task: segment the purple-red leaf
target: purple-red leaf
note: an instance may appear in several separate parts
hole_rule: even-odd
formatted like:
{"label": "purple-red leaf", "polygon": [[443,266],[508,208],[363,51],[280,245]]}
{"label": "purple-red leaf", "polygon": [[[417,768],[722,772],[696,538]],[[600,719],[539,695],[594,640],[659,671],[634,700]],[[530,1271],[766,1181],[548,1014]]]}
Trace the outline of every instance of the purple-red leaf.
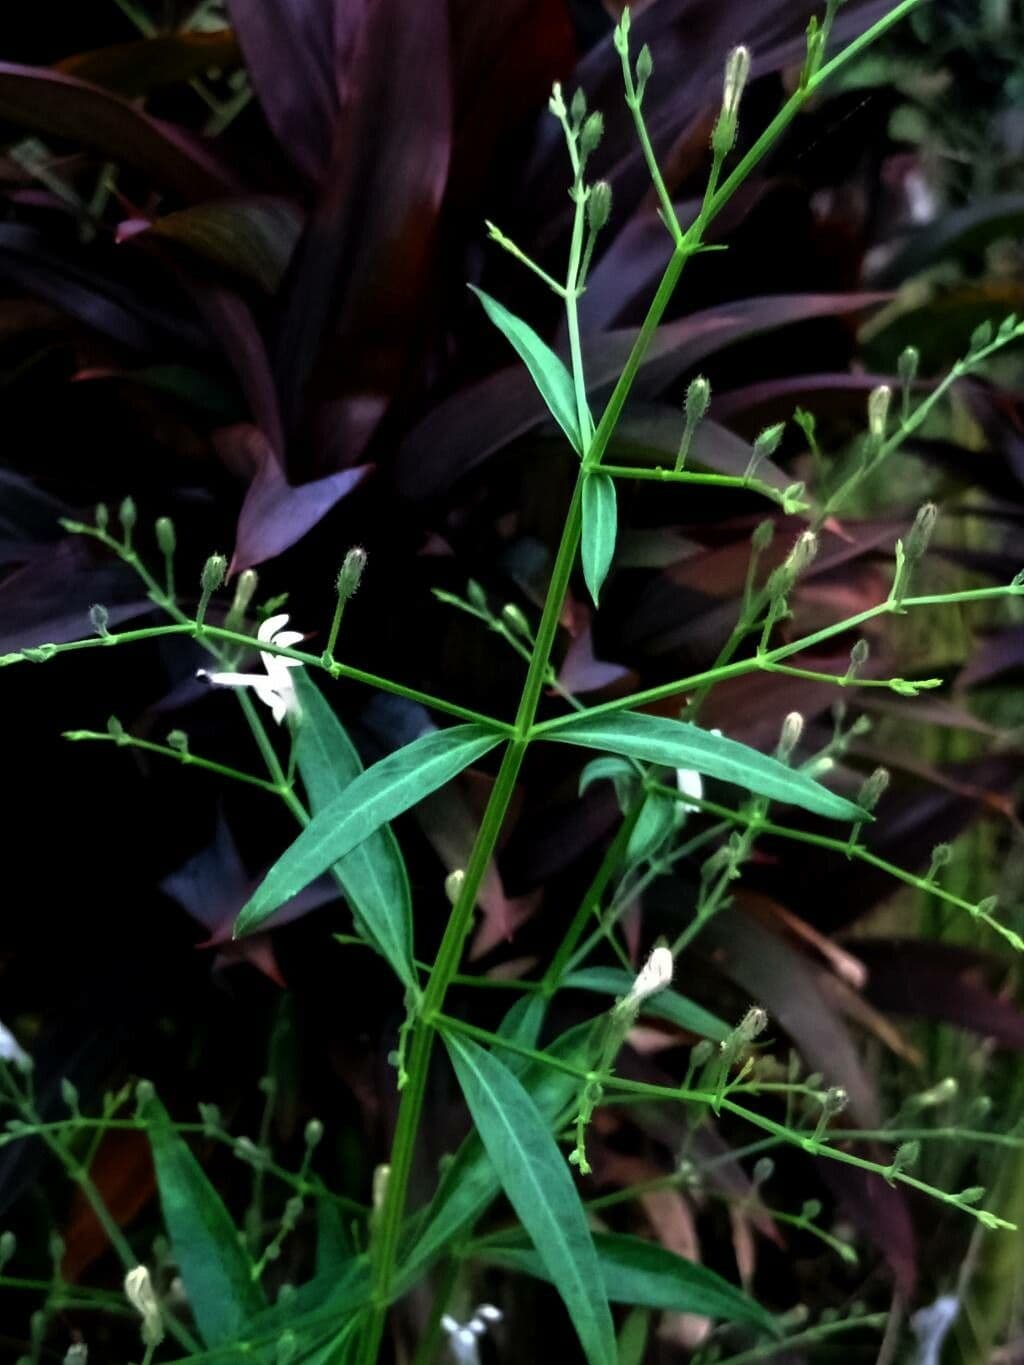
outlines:
{"label": "purple-red leaf", "polygon": [[87,146],[108,160],[124,162],[188,202],[239,192],[240,186],[234,176],[200,142],[177,129],[147,115],[129,101],[80,79],[42,68],[0,62],[0,119]]}

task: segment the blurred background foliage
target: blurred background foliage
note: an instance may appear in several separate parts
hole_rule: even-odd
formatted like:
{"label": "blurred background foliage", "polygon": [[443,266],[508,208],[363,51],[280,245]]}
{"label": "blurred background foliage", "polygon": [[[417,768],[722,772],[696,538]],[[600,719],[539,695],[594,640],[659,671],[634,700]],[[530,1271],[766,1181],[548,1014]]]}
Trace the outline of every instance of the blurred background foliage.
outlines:
{"label": "blurred background foliage", "polygon": [[[543,106],[553,79],[583,86],[608,122],[596,169],[612,183],[615,210],[582,309],[594,394],[606,392],[667,253],[622,105],[609,33],[616,9],[597,0],[348,0],[38,4],[5,15],[0,77],[0,390],[3,396],[0,629],[4,649],[82,634],[94,600],[120,624],[147,611],[131,578],[62,533],[56,519],[132,493],[144,520],[175,518],[187,584],[211,549],[233,550],[235,568],[258,565],[263,596],[285,593],[294,624],[323,640],[338,562],[351,543],[367,546],[370,570],[344,621],[345,659],[491,711],[508,712],[520,686],[511,655],[430,594],[478,580],[493,603],[536,610],[569,488],[568,456],[464,287],[480,282],[557,341],[554,301],[485,242],[490,218],[547,266],[562,259],[567,231],[566,166]],[[324,1177],[361,1196],[393,1120],[391,1051],[402,1007],[377,963],[330,940],[348,921],[337,902],[243,948],[210,946],[290,830],[263,800],[127,754],[66,746],[58,731],[118,715],[140,735],[187,728],[197,750],[246,764],[231,706],[194,683],[194,648],[185,643],[4,674],[8,784],[1,1015],[36,1052],[43,1102],[70,1073],[85,1098],[142,1073],[180,1117],[213,1098],[242,1132],[255,1130],[274,1019],[275,1141],[289,1151],[311,1113],[325,1119]],[[850,454],[870,391],[909,343],[920,349],[922,386],[956,360],[979,321],[1024,310],[1024,13],[1014,0],[931,0],[807,112],[715,228],[728,249],[695,259],[619,439],[635,459],[672,458],[686,384],[705,372],[715,397],[697,457],[710,468],[741,472],[758,429],[803,407],[815,415],[825,472]],[[775,1045],[850,1090],[861,1127],[904,1112],[921,1124],[1014,1126],[1024,1097],[1018,963],[971,924],[852,862],[769,846],[686,965],[687,992],[730,1019],[756,998],[773,1016]],[[872,669],[943,677],[943,689],[914,700],[862,692],[855,701],[872,723],[843,760],[849,784],[882,760],[895,774],[871,840],[892,862],[920,871],[938,842],[955,840],[948,885],[972,898],[998,892],[1003,921],[1022,929],[1019,796],[1024,613],[1014,604],[995,613],[971,606],[876,629]],[[771,1308],[845,1309],[856,1298],[904,1315],[946,1293],[962,1303],[944,1361],[1020,1359],[1024,1237],[985,1233],[884,1187],[798,1160],[780,1161],[771,1199],[781,1209],[818,1197],[863,1249],[857,1268],[746,1210],[742,1167],[638,1210],[628,1226],[746,1281]],[[794,633],[869,605],[885,593],[893,546],[926,496],[943,508],[928,573],[943,589],[1009,579],[1024,563],[1024,393],[1013,351],[957,393],[829,529],[798,601]],[[707,667],[731,629],[761,504],[750,497],[636,487],[622,500],[623,541],[600,619],[592,622],[581,589],[567,607],[561,681],[590,698]],[[797,76],[809,4],[796,0],[654,0],[636,7],[635,30],[654,50],[650,126],[676,203],[699,195],[725,51],[744,40],[756,57],[740,138],[750,139]],[[549,953],[617,818],[601,784],[577,802],[572,755],[534,757],[472,948],[483,967],[515,974]],[[0,1207],[41,1263],[50,1221],[65,1235],[67,1275],[115,1275],[101,1232],[27,1147],[0,1154]],[[490,777],[483,769],[399,823],[414,882],[418,952],[428,958],[444,921],[443,873],[462,862]],[[760,678],[716,690],[704,720],[745,741],[771,747],[785,712],[799,708],[817,739],[834,725],[832,692],[794,679]],[[626,1110],[594,1139],[597,1187],[604,1190],[670,1169],[684,1131]],[[1021,1220],[1024,1168],[1010,1148],[929,1144],[923,1176],[950,1189],[984,1183],[997,1213]],[[145,1147],[127,1133],[100,1146],[96,1175],[119,1219],[142,1239],[156,1220]],[[367,758],[395,747],[421,723],[407,708],[338,686],[337,705]],[[547,1290],[495,1281],[524,1359],[555,1360],[567,1348],[542,1314]],[[422,1199],[463,1123],[449,1083],[438,1074],[417,1190]],[[678,920],[693,906],[698,867],[681,864],[647,894],[644,923]],[[792,422],[771,474],[783,483],[817,476],[806,438]],[[700,1336],[700,1323],[666,1322],[648,1360],[683,1360]],[[848,0],[838,27],[849,38],[887,7],[878,0]],[[915,1109],[915,1097],[950,1076],[959,1092],[945,1107]],[[203,1154],[229,1197],[242,1179],[230,1156]],[[2,1316],[14,1358],[29,1300]],[[800,524],[778,514],[774,555],[783,556]],[[637,1075],[660,1076],[658,1052],[633,1058]],[[722,1124],[719,1153],[745,1139]],[[870,1338],[842,1349],[871,1360]],[[845,651],[818,663],[842,672]]]}

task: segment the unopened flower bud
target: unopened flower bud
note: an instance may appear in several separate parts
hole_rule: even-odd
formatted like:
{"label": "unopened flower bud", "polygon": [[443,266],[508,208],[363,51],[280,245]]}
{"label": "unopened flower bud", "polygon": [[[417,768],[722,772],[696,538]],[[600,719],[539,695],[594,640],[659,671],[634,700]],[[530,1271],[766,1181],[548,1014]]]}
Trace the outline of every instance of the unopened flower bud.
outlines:
{"label": "unopened flower bud", "polygon": [[350,599],[359,587],[367,560],[367,552],[361,547],[353,547],[347,553],[337,577],[336,584],[337,595],[341,600],[346,601]]}
{"label": "unopened flower bud", "polygon": [[903,1143],[897,1148],[892,1165],[889,1169],[890,1176],[904,1170],[909,1170],[915,1167],[920,1157],[921,1145],[918,1140],[912,1140]]}
{"label": "unopened flower bud", "polygon": [[380,1164],[374,1170],[372,1180],[372,1208],[376,1214],[383,1206],[386,1195],[392,1167],[388,1164]]}
{"label": "unopened flower bud", "polygon": [[155,522],[155,535],[159,549],[166,556],[172,556],[176,549],[176,534],[173,521],[168,517],[162,516]]}
{"label": "unopened flower bud", "polygon": [[577,88],[573,95],[570,105],[570,116],[574,125],[578,127],[582,122],[586,115],[587,107],[586,95],[582,88]]}
{"label": "unopened flower bud", "polygon": [[164,1333],[160,1310],[149,1272],[145,1266],[139,1265],[127,1273],[124,1282],[124,1293],[130,1304],[142,1317],[142,1340],[148,1346],[157,1345],[162,1341]]}
{"label": "unopened flower bud", "polygon": [[445,895],[451,905],[455,905],[461,893],[465,878],[465,870],[460,868],[450,872],[445,880]]}
{"label": "unopened flower bud", "polygon": [[696,429],[706,414],[710,401],[711,389],[709,381],[703,376],[698,376],[692,380],[688,386],[684,403],[684,429],[676,459],[675,466],[676,471],[681,471],[684,467]]}
{"label": "unopened flower bud", "polygon": [[612,205],[612,193],[610,185],[605,181],[598,181],[591,187],[587,203],[587,219],[590,230],[595,233],[601,230],[607,223],[610,217]]}
{"label": "unopened flower bud", "polygon": [[87,1365],[88,1361],[88,1348],[85,1342],[75,1342],[70,1345],[67,1350],[64,1357],[63,1365]]}
{"label": "unopened flower bud", "polygon": [[890,784],[890,772],[883,767],[877,767],[862,784],[856,802],[865,810],[872,812]]}
{"label": "unopened flower bud", "polygon": [[818,539],[812,531],[803,531],[795,542],[786,561],[786,566],[794,580],[813,562],[818,550]]}
{"label": "unopened flower bud", "polygon": [[645,43],[639,52],[636,63],[636,93],[638,101],[643,99],[647,84],[653,71],[653,59],[649,45]]}
{"label": "unopened flower bud", "polygon": [[926,553],[937,520],[938,510],[934,503],[926,503],[919,510],[906,541],[905,553],[907,561],[912,564],[918,562]]}
{"label": "unopened flower bud", "polygon": [[628,43],[631,24],[630,10],[628,6],[623,9],[620,19],[613,32],[613,41],[616,51],[621,55],[626,55],[628,51]]}
{"label": "unopened flower bud", "polygon": [[824,1112],[831,1116],[843,1111],[846,1107],[848,1102],[848,1092],[842,1087],[835,1086],[828,1089],[822,1098],[822,1107]]}
{"label": "unopened flower bud", "polygon": [[920,357],[918,349],[913,346],[906,346],[900,354],[897,365],[898,374],[904,386],[909,387],[916,378],[918,370]]}
{"label": "unopened flower bud", "polygon": [[752,1183],[757,1189],[773,1177],[775,1164],[771,1157],[762,1157],[756,1162],[752,1176]]}
{"label": "unopened flower bud", "polygon": [[201,575],[201,586],[203,593],[209,595],[216,591],[223,583],[227,569],[227,558],[221,554],[213,554],[206,560]]}
{"label": "unopened flower bud", "polygon": [[502,619],[506,626],[515,634],[527,640],[531,639],[531,634],[529,624],[520,608],[512,603],[507,603],[502,609]]}
{"label": "unopened flower bud", "polygon": [[775,755],[783,762],[788,761],[801,738],[804,727],[804,716],[800,713],[795,711],[788,714],[784,719]]}
{"label": "unopened flower bud", "polygon": [[706,377],[698,376],[692,380],[688,386],[685,399],[684,410],[687,420],[695,425],[705,416],[709,405],[711,390],[710,384]]}
{"label": "unopened flower bud", "polygon": [[312,1150],[318,1146],[323,1137],[324,1131],[323,1123],[319,1119],[313,1118],[306,1124],[304,1132],[304,1141],[307,1149]]}
{"label": "unopened flower bud", "polygon": [[126,496],[122,501],[119,508],[119,520],[125,535],[126,543],[130,544],[131,536],[137,522],[137,507],[131,496]]}
{"label": "unopened flower bud", "polygon": [[89,610],[90,622],[96,634],[102,638],[109,638],[109,613],[104,604],[96,603],[91,606]]}
{"label": "unopened flower bud", "polygon": [[750,72],[751,60],[750,50],[743,46],[738,46],[729,53],[726,61],[723,85],[723,95],[721,109],[712,134],[712,149],[717,156],[721,157],[727,154],[735,142],[741,98]]}
{"label": "unopened flower bud", "polygon": [[851,678],[855,677],[868,661],[870,654],[870,646],[868,640],[862,637],[855,642],[850,653],[850,662],[847,676]]}
{"label": "unopened flower bud", "polygon": [[236,582],[235,594],[227,620],[228,627],[233,629],[243,621],[254,596],[258,585],[258,573],[253,569],[249,568],[240,573]]}
{"label": "unopened flower bud", "polygon": [[752,534],[751,541],[754,552],[759,554],[765,552],[773,542],[775,529],[774,522],[766,520],[759,523]]}
{"label": "unopened flower bud", "polygon": [[604,126],[603,116],[598,110],[588,116],[582,126],[579,138],[580,156],[585,160],[596,150],[603,136]]}
{"label": "unopened flower bud", "polygon": [[783,512],[789,515],[797,514],[806,509],[807,505],[805,501],[806,485],[803,481],[797,481],[784,488],[781,499]]}
{"label": "unopened flower bud", "polygon": [[751,1042],[755,1039],[764,1031],[768,1024],[768,1014],[764,1009],[758,1006],[754,1006],[747,1011],[736,1030],[744,1041]]}
{"label": "unopened flower bud", "polygon": [[670,985],[673,974],[673,958],[670,950],[664,946],[658,946],[653,949],[644,965],[636,977],[629,993],[622,1004],[634,1009],[640,1005],[648,998]]}
{"label": "unopened flower bud", "polygon": [[710,1040],[702,1039],[691,1048],[690,1059],[691,1065],[694,1070],[700,1069],[710,1061],[715,1049]]}
{"label": "unopened flower bud", "polygon": [[109,509],[105,503],[101,502],[96,505],[94,516],[96,527],[102,532],[106,531],[109,523]]}
{"label": "unopened flower bud", "polygon": [[952,859],[953,853],[952,846],[946,842],[938,845],[933,849],[928,873],[927,880],[931,881],[935,879],[938,873],[948,865]]}
{"label": "unopened flower bud", "polygon": [[873,441],[879,442],[884,441],[892,395],[890,386],[882,384],[873,389],[869,395],[867,408],[869,433]]}
{"label": "unopened flower bud", "polygon": [[203,1127],[203,1134],[208,1137],[216,1137],[224,1131],[222,1116],[219,1106],[214,1103],[199,1102],[198,1108]]}
{"label": "unopened flower bud", "polygon": [[982,1186],[969,1187],[959,1192],[956,1197],[957,1201],[961,1204],[971,1206],[979,1204],[986,1194],[986,1188]]}
{"label": "unopened flower bud", "polygon": [[756,438],[753,445],[753,460],[755,465],[765,458],[771,457],[777,450],[781,442],[785,429],[786,424],[782,422],[770,426],[763,429]]}
{"label": "unopened flower bud", "polygon": [[478,581],[470,579],[467,584],[467,598],[470,604],[479,611],[486,611],[488,605],[486,592]]}
{"label": "unopened flower bud", "polygon": [[60,1088],[62,1098],[66,1106],[74,1113],[78,1112],[79,1098],[79,1092],[73,1082],[67,1077],[61,1077]]}
{"label": "unopened flower bud", "polygon": [[5,1230],[0,1236],[0,1270],[13,1258],[16,1251],[17,1244],[15,1234],[9,1230]]}

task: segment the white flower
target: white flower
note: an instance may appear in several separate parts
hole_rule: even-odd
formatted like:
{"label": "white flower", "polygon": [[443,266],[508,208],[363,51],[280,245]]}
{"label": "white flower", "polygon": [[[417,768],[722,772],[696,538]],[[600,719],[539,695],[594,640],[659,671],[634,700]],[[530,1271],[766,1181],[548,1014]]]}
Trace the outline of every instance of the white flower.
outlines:
{"label": "white flower", "polygon": [[0,1061],[11,1063],[23,1072],[31,1071],[33,1065],[31,1057],[21,1047],[9,1029],[0,1021]]}
{"label": "white flower", "polygon": [[444,1314],[441,1320],[441,1326],[448,1336],[451,1355],[457,1365],[480,1365],[478,1339],[486,1334],[489,1326],[501,1321],[503,1316],[502,1311],[490,1304],[483,1304],[478,1306],[468,1323],[462,1324],[449,1314]]}
{"label": "white flower", "polygon": [[[198,676],[203,676],[216,685],[232,687],[251,687],[261,701],[270,708],[276,722],[280,724],[288,713],[296,707],[295,693],[290,670],[302,666],[300,661],[261,651],[260,655],[266,674],[252,674],[198,671]],[[257,638],[262,643],[288,648],[298,644],[304,638],[301,632],[282,629],[288,624],[288,614],[279,614],[266,619],[258,629]]]}
{"label": "white flower", "polygon": [[164,1332],[159,1304],[156,1295],[148,1269],[142,1264],[127,1272],[124,1281],[124,1293],[130,1304],[140,1315],[142,1319],[141,1331],[144,1343],[148,1346],[159,1345],[163,1338]]}
{"label": "white flower", "polygon": [[623,1003],[632,1008],[639,1006],[644,1000],[668,986],[672,980],[674,965],[671,951],[666,946],[658,946],[653,949],[647,961],[637,976],[628,995]]}

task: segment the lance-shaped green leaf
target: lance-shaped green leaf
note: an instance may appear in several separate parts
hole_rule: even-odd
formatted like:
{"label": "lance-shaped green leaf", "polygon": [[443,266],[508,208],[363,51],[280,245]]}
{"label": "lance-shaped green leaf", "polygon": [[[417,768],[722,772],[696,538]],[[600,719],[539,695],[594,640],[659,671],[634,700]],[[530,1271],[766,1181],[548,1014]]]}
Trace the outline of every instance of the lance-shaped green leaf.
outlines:
{"label": "lance-shaped green leaf", "polygon": [[757,795],[788,803],[825,817],[858,822],[872,818],[858,806],[824,787],[803,771],[792,768],[744,744],[685,722],[631,711],[577,718],[572,717],[544,732],[545,738],[610,752],[672,768],[688,769],[744,788]]}
{"label": "lance-shaped green leaf", "polygon": [[470,286],[479,299],[488,317],[512,345],[526,365],[537,389],[543,398],[552,415],[561,427],[577,452],[583,452],[574,387],[571,375],[563,362],[527,323],[517,317],[500,303],[476,287]]}
{"label": "lance-shaped green leaf", "polygon": [[[596,1233],[593,1240],[604,1288],[610,1301],[673,1312],[692,1313],[724,1321],[745,1323],[776,1335],[778,1329],[770,1314],[751,1298],[709,1268],[690,1262],[657,1244],[627,1235]],[[468,1248],[470,1253],[493,1263],[547,1280],[553,1278],[540,1253],[516,1236],[491,1239]]]}
{"label": "lance-shaped green leaf", "polygon": [[266,1305],[261,1288],[251,1275],[251,1264],[227,1209],[188,1146],[175,1130],[164,1107],[155,1098],[146,1105],[147,1134],[151,1145],[164,1223],[198,1329],[207,1347],[232,1343]]}
{"label": "lance-shaped green leaf", "polygon": [[485,725],[473,723],[428,733],[376,763],[351,782],[342,793],[319,812],[274,865],[240,913],[233,930],[237,936],[253,930],[278,907],[352,851],[379,828],[446,783],[497,745],[501,737]]}
{"label": "lance-shaped green leaf", "polygon": [[594,603],[598,605],[600,591],[611,565],[615,549],[617,530],[617,501],[615,484],[610,475],[596,471],[588,474],[583,484],[581,553],[584,577]]}
{"label": "lance-shaped green leaf", "polygon": [[[445,1170],[432,1200],[422,1214],[409,1221],[405,1242],[407,1253],[403,1255],[397,1277],[397,1293],[402,1293],[420,1278],[435,1257],[459,1235],[472,1226],[501,1191],[498,1176],[477,1131],[466,1138]],[[576,1108],[582,1081],[577,1077],[547,1065],[508,1053],[509,1063],[550,1129],[557,1130]],[[589,1021],[570,1030],[545,1047],[545,1056],[564,1061],[582,1071],[595,1064],[600,1053],[603,1034],[599,1021]],[[536,1018],[533,1010],[519,1009],[502,1021],[501,1034],[524,1045],[524,1022]]]}
{"label": "lance-shaped green leaf", "polygon": [[[718,1041],[723,1041],[732,1031],[732,1026],[673,989],[660,991],[644,1000],[641,1006],[641,1013],[650,1017],[662,1019],[690,1032]],[[562,983],[563,987],[591,991],[618,997],[626,996],[634,984],[635,976],[620,968],[599,966],[586,968],[570,973]]]}
{"label": "lance-shaped green leaf", "polygon": [[565,1160],[539,1110],[520,1081],[494,1056],[465,1038],[446,1033],[445,1041],[471,1114],[508,1198],[537,1251],[538,1261],[563,1298],[589,1365],[615,1365],[617,1352],[606,1287],[583,1208]]}
{"label": "lance-shaped green leaf", "polygon": [[[380,951],[406,986],[416,982],[412,958],[412,915],[409,882],[401,851],[392,830],[384,824],[331,868],[345,896],[361,934]],[[295,669],[292,674],[301,712],[295,742],[296,759],[314,817],[339,798],[364,771],[359,755],[337,717],[305,669]]]}

